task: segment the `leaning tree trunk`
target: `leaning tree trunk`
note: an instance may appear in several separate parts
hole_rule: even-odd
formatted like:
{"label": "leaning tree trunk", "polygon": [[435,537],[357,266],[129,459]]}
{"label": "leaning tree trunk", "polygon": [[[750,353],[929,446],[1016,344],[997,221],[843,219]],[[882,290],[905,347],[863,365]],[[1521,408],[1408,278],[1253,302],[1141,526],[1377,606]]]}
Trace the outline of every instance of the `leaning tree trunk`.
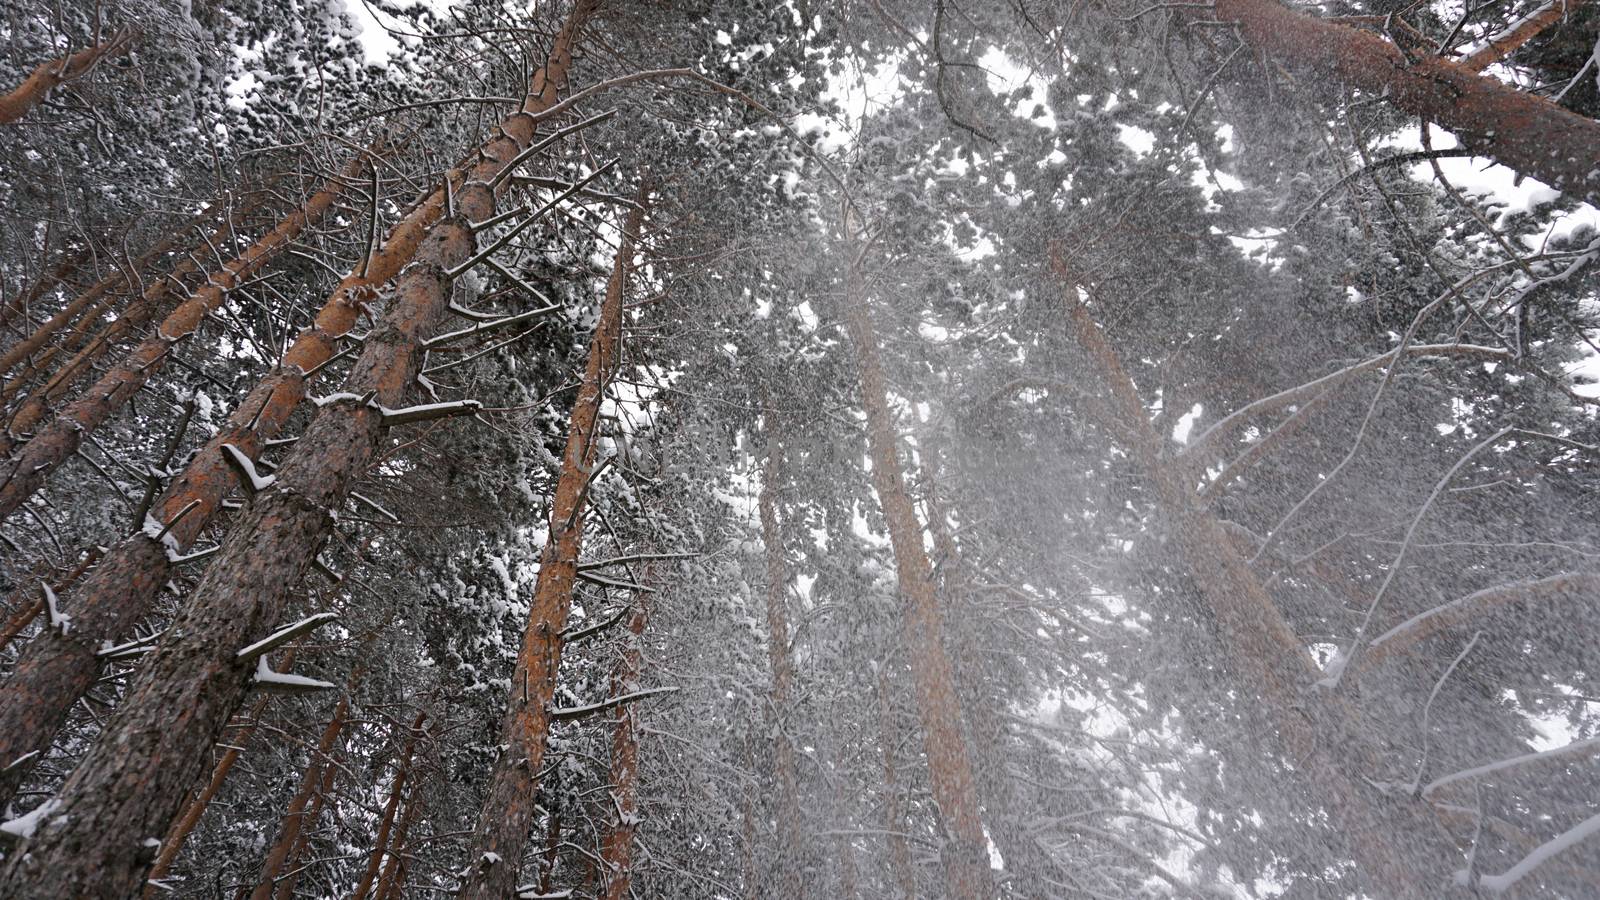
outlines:
{"label": "leaning tree trunk", "polygon": [[101,61],[128,53],[137,32],[130,28],[123,28],[98,44],[79,51],[38,65],[23,83],[8,93],[0,94],[0,125],[13,124],[46,98],[52,89],[88,75]]}
{"label": "leaning tree trunk", "polygon": [[398,405],[418,372],[423,336],[444,313],[448,302],[448,270],[469,260],[476,245],[471,225],[495,214],[495,182],[532,142],[538,113],[552,108],[565,81],[576,32],[595,9],[592,0],[580,0],[533,80],[521,109],[502,120],[498,135],[485,144],[455,197],[453,212],[427,228],[415,262],[400,275],[391,304],[369,335],[345,385],[350,395],[373,400],[330,403],[320,410],[269,488],[260,493],[231,530],[216,559],[176,617],[170,633],[183,638],[161,643],[104,731],[67,780],[33,838],[7,862],[0,880],[0,893],[36,897],[123,896],[135,890],[152,857],[144,837],[162,832],[203,770],[210,747],[251,688],[252,668],[236,659],[237,650],[279,624],[290,595],[328,535],[352,485],[375,459],[384,430],[383,406]]}
{"label": "leaning tree trunk", "polygon": [[[630,895],[634,835],[638,821],[638,737],[635,719],[635,702],[620,705],[612,739],[609,773],[616,816],[607,830],[602,843],[601,877],[603,881],[597,900],[626,900]],[[612,695],[620,697],[635,691],[641,668],[643,634],[648,618],[648,599],[641,593],[629,615],[627,644],[621,655],[611,681]],[[800,894],[785,894],[796,898]]]}
{"label": "leaning tree trunk", "polygon": [[[132,262],[127,271],[112,273],[69,302],[60,312],[14,350],[25,350],[17,359],[39,348],[49,336],[71,316],[83,314],[63,343],[48,348],[23,371],[10,378],[0,390],[0,401],[9,401],[35,380],[45,379],[12,413],[0,435],[0,454],[7,454],[47,416],[53,405],[65,397],[116,344],[160,315],[184,280],[200,270],[197,254],[189,253],[164,274],[149,283],[119,316],[91,339],[87,332],[118,303],[118,292],[137,283],[134,279],[174,246],[183,232],[171,235]],[[231,235],[254,204],[247,204],[226,217],[205,240],[206,245],[217,245]],[[214,214],[214,205],[196,216],[188,228],[198,227]],[[53,372],[51,365],[62,351],[75,354]],[[0,371],[10,368],[0,361]]]}
{"label": "leaning tree trunk", "polygon": [[[64,595],[61,599],[73,618],[72,640],[35,641],[0,689],[0,765],[50,743],[69,709],[99,677],[101,665],[94,653],[104,641],[114,641],[150,611],[162,587],[172,578],[173,554],[183,554],[196,542],[237,483],[225,446],[254,461],[288,421],[319,371],[336,356],[336,343],[354,327],[365,304],[375,296],[374,286],[389,280],[414,258],[424,234],[444,213],[445,193],[442,189],[429,196],[391,230],[382,248],[367,258],[360,269],[346,276],[328,299],[310,328],[298,335],[275,370],[259,381],[216,433],[153,503],[144,527],[118,541],[87,580],[76,603]],[[0,774],[0,806],[8,796],[10,776]],[[24,720],[28,725],[6,728]],[[459,181],[459,171],[448,176]]]}
{"label": "leaning tree trunk", "polygon": [[219,308],[233,288],[266,266],[293,243],[306,227],[313,225],[324,216],[344,190],[346,179],[357,176],[364,161],[358,154],[342,176],[331,179],[299,209],[289,214],[272,230],[207,278],[207,283],[170,313],[151,336],[145,339],[15,453],[9,465],[0,468],[0,521],[12,514],[77,450],[87,435],[118,411],[163,367],[175,345],[193,335],[207,316]]}
{"label": "leaning tree trunk", "polygon": [[[4,388],[0,388],[0,401],[9,401],[29,382],[47,370],[57,348],[52,348],[22,371],[13,374],[13,370],[47,343],[62,329],[73,323],[78,330],[90,327],[117,302],[119,292],[137,287],[145,271],[174,248],[189,230],[198,227],[216,215],[219,206],[213,203],[194,216],[188,225],[166,236],[124,267],[120,266],[67,302],[32,332],[0,354],[0,375],[8,376]],[[153,289],[163,298],[170,291],[170,279],[187,277],[199,269],[196,255],[190,254],[177,263],[167,275],[153,281],[143,294],[148,297]],[[230,234],[239,217],[238,212],[225,218],[210,235],[209,242],[214,243]],[[7,428],[11,435],[20,435],[29,429]],[[11,444],[0,445],[0,452],[9,452]]]}
{"label": "leaning tree trunk", "polygon": [[[81,604],[60,603],[72,624],[67,628],[52,628],[30,643],[0,687],[0,808],[10,801],[29,767],[11,766],[16,760],[46,752],[74,705],[94,684],[102,668],[97,652],[148,613],[161,588],[171,579],[169,549],[183,550],[199,536],[205,517],[190,496],[175,499],[171,488],[153,507],[161,524],[144,528],[109,551],[84,584]],[[42,486],[48,468],[75,451],[89,430],[105,420],[146,382],[165,359],[172,341],[193,332],[205,314],[221,303],[227,289],[262,266],[328,210],[340,192],[342,181],[335,178],[307,202],[171,313],[159,329],[58,416],[45,431],[18,451],[12,472],[16,475],[0,490],[0,516],[8,512],[4,498],[26,499],[27,488]],[[186,529],[180,533],[173,524],[182,518]],[[186,469],[184,475],[205,464],[196,462]]]}
{"label": "leaning tree trunk", "polygon": [[[216,764],[206,785],[186,807],[163,841],[158,855],[148,875],[142,900],[153,900],[165,892],[159,883],[167,875],[199,821],[223,785],[255,731],[267,706],[268,698],[262,697],[257,700],[248,715],[237,723],[242,727]],[[287,667],[294,652],[292,647],[279,665]]]}
{"label": "leaning tree trunk", "polygon": [[411,767],[416,742],[426,718],[426,712],[418,712],[407,732],[390,787],[390,793],[374,839],[374,847],[369,856],[367,865],[360,880],[351,895],[352,900],[364,900],[379,874],[381,863],[389,847],[391,830],[394,826],[397,810],[403,796],[406,782],[411,773]]}
{"label": "leaning tree trunk", "polygon": [[865,410],[872,479],[891,539],[904,611],[904,629],[928,760],[933,797],[947,838],[941,852],[951,895],[962,900],[992,897],[995,891],[972,769],[961,727],[959,701],[942,637],[943,624],[929,558],[922,544],[922,529],[904,482],[888,400],[887,385],[865,297],[859,265],[853,262],[848,269],[844,316],[855,348]]}
{"label": "leaning tree trunk", "polygon": [[[1320,674],[1309,653],[1259,579],[1255,577],[1218,520],[1204,507],[1183,471],[1160,454],[1161,440],[1151,427],[1131,378],[1082,301],[1069,295],[1066,302],[1071,330],[1107,386],[1120,427],[1137,444],[1131,449],[1153,487],[1177,551],[1213,619],[1229,657],[1223,663],[1236,679],[1241,697],[1251,698],[1250,711],[1269,723],[1281,753],[1291,761],[1308,789],[1309,800],[1327,812],[1338,838],[1349,846],[1371,893],[1378,896],[1425,897],[1436,889],[1455,847],[1438,822],[1412,803],[1387,804],[1363,779],[1359,767],[1363,754],[1354,717],[1339,698],[1308,693]],[[1078,286],[1058,255],[1053,264],[1071,292]]]}
{"label": "leaning tree trunk", "polygon": [[801,825],[803,820],[800,807],[794,751],[789,732],[792,703],[793,667],[787,618],[787,596],[790,577],[777,510],[776,495],[783,478],[782,450],[772,412],[768,408],[766,460],[758,500],[767,575],[766,606],[768,649],[772,681],[770,702],[772,707],[774,771],[777,789],[776,812],[779,854],[777,884],[782,896],[799,897],[802,893],[801,875],[806,863],[806,848],[802,845]]}
{"label": "leaning tree trunk", "polygon": [[585,498],[598,453],[598,414],[608,383],[619,365],[622,303],[634,245],[642,222],[644,190],[629,213],[590,347],[585,373],[571,412],[561,469],[550,508],[549,535],[542,554],[528,621],[511,680],[512,687],[501,731],[500,750],[470,847],[468,869],[459,896],[489,900],[513,896],[524,847],[533,821],[539,774],[551,722],[550,704],[554,694],[562,650],[560,636],[570,612],[585,520]]}
{"label": "leaning tree trunk", "polygon": [[1596,148],[1600,146],[1600,123],[1455,63],[1426,55],[1411,60],[1400,48],[1373,33],[1329,22],[1290,9],[1273,0],[1216,0],[1215,13],[1220,21],[1237,23],[1245,41],[1256,51],[1273,57],[1284,65],[1323,77],[1337,76],[1355,86],[1383,97],[1394,107],[1436,123],[1454,132],[1464,147],[1591,204],[1600,206],[1600,171]]}
{"label": "leaning tree trunk", "polygon": [[349,712],[350,694],[357,685],[353,678],[349,689],[336,705],[334,712],[304,770],[299,784],[288,805],[280,823],[278,835],[263,861],[261,873],[250,896],[251,900],[268,900],[273,896],[275,887],[290,862],[291,850],[297,845],[306,826],[306,808],[325,771],[331,769],[331,760],[334,744],[343,728]]}

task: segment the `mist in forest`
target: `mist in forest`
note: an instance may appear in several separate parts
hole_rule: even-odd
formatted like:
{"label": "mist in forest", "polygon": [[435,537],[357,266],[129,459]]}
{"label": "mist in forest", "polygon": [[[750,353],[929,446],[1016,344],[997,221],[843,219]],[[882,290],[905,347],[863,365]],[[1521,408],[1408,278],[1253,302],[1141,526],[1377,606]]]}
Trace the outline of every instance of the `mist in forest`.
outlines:
{"label": "mist in forest", "polygon": [[1583,898],[1600,896],[1600,420],[1600,6],[1581,0],[1344,1],[651,0],[15,0],[0,28],[0,898],[845,898]]}

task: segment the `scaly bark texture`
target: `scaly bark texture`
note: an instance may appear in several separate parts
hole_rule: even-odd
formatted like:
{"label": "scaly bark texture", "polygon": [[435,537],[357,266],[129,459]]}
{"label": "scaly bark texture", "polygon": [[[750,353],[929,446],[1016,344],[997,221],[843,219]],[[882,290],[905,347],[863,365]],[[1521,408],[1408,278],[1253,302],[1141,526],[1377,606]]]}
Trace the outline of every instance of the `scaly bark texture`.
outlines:
{"label": "scaly bark texture", "polygon": [[[601,846],[603,883],[598,900],[627,900],[631,881],[633,840],[638,822],[638,739],[633,702],[620,705],[612,739],[609,774],[616,818],[610,824]],[[636,599],[627,624],[629,636],[611,680],[612,696],[622,696],[636,690],[642,662],[642,637],[648,618],[648,597],[642,594]]]}
{"label": "scaly bark texture", "polygon": [[125,896],[135,890],[154,855],[143,838],[163,832],[206,765],[207,753],[252,686],[252,667],[237,660],[235,651],[281,625],[290,596],[329,534],[352,485],[374,460],[383,431],[380,405],[397,406],[419,371],[422,338],[446,311],[449,269],[468,260],[476,247],[471,226],[494,215],[494,181],[532,141],[537,113],[554,106],[565,82],[576,32],[594,10],[591,0],[581,1],[553,44],[547,63],[535,74],[521,109],[505,118],[479,153],[456,196],[455,213],[426,228],[414,262],[400,274],[389,307],[370,332],[344,386],[351,394],[373,397],[374,403],[332,402],[320,410],[278,473],[273,486],[259,494],[231,529],[215,561],[176,616],[170,633],[183,638],[161,643],[97,741],[63,785],[51,814],[0,875],[0,894],[39,897]]}
{"label": "scaly bark texture", "polygon": [[528,621],[511,680],[512,688],[501,730],[500,751],[491,774],[488,792],[473,836],[467,870],[459,894],[465,900],[496,900],[514,895],[522,855],[534,817],[539,772],[551,722],[550,705],[554,693],[562,651],[560,636],[570,611],[585,522],[585,501],[589,477],[596,463],[598,416],[605,390],[620,361],[621,311],[631,259],[643,216],[642,202],[630,210],[623,227],[622,240],[591,341],[585,373],[571,412],[562,466],[551,504],[548,541],[543,549]]}
{"label": "scaly bark texture", "polygon": [[[393,276],[414,257],[422,236],[443,214],[444,194],[440,189],[392,229],[382,249],[370,257],[359,272],[347,276],[329,298],[311,327],[297,337],[276,369],[257,384],[214,435],[154,501],[145,527],[127,536],[112,547],[75,597],[61,596],[62,605],[74,619],[73,632],[49,641],[33,641],[0,689],[0,761],[47,748],[75,702],[93,685],[103,668],[94,653],[104,641],[115,641],[151,610],[161,589],[173,577],[170,549],[180,553],[193,546],[238,481],[221,447],[228,443],[254,461],[278,433],[305,396],[311,372],[334,355],[337,340],[352,328],[374,285]],[[0,804],[13,795],[20,773],[0,774]],[[167,535],[160,542],[155,537],[164,529]]]}
{"label": "scaly bark texture", "polygon": [[363,161],[358,155],[341,178],[332,179],[267,234],[207,278],[207,282],[169,314],[152,334],[96,381],[81,397],[66,407],[33,438],[15,452],[8,466],[0,467],[0,519],[8,517],[45,484],[49,477],[76,451],[86,437],[118,410],[163,367],[173,346],[193,335],[207,316],[220,307],[233,287],[263,269],[296,240],[305,228],[318,223],[343,192],[346,180],[359,174]]}
{"label": "scaly bark texture", "polygon": [[764,546],[767,579],[766,610],[769,658],[772,680],[770,701],[775,724],[773,731],[773,768],[777,788],[776,809],[778,844],[777,888],[783,896],[798,897],[802,895],[801,875],[806,863],[800,827],[803,820],[800,808],[794,750],[789,737],[787,723],[792,705],[793,667],[787,617],[787,594],[790,578],[777,511],[776,492],[783,476],[782,448],[768,410],[767,454],[758,501],[758,508]]}
{"label": "scaly bark texture", "polygon": [[1219,522],[1199,500],[1189,479],[1160,453],[1161,438],[1153,431],[1131,378],[1082,301],[1070,295],[1077,283],[1058,255],[1054,267],[1068,284],[1067,312],[1073,334],[1106,383],[1123,432],[1132,436],[1134,455],[1153,487],[1177,551],[1214,620],[1219,638],[1229,650],[1225,665],[1234,673],[1241,697],[1251,698],[1246,714],[1270,723],[1278,750],[1289,759],[1309,790],[1308,799],[1328,812],[1337,838],[1348,845],[1371,893],[1377,896],[1427,897],[1456,858],[1453,842],[1434,818],[1409,802],[1387,803],[1362,779],[1360,738],[1352,716],[1339,697],[1311,695],[1309,689],[1320,673],[1307,650]]}
{"label": "scaly bark texture", "polygon": [[123,28],[99,44],[38,65],[23,83],[11,91],[0,96],[0,124],[14,123],[46,98],[52,89],[81,78],[88,74],[103,60],[125,54],[130,49],[136,35],[133,28]]}
{"label": "scaly bark texture", "polygon": [[960,720],[960,706],[942,636],[943,624],[929,558],[922,544],[922,531],[900,467],[895,429],[888,403],[888,391],[858,263],[852,263],[847,274],[844,318],[855,349],[865,411],[872,480],[890,536],[904,611],[904,632],[914,678],[915,694],[927,754],[932,792],[946,836],[941,852],[950,895],[961,900],[994,897],[995,889],[974,779]]}
{"label": "scaly bark texture", "polygon": [[316,749],[307,763],[296,791],[292,796],[280,823],[278,835],[264,860],[255,887],[250,896],[252,900],[269,900],[290,859],[292,849],[299,841],[306,822],[306,808],[325,770],[329,768],[334,744],[342,730],[349,712],[349,697],[348,692],[338,703],[328,724],[323,731]]}
{"label": "scaly bark texture", "polygon": [[1357,87],[1380,95],[1396,108],[1424,118],[1452,131],[1466,148],[1591,204],[1600,205],[1600,169],[1596,148],[1600,146],[1600,123],[1449,61],[1426,55],[1411,61],[1398,47],[1373,33],[1333,23],[1289,9],[1274,0],[1217,0],[1214,13],[1220,21],[1237,23],[1246,42],[1258,52],[1269,55],[1287,67],[1310,72],[1319,77],[1336,76]]}

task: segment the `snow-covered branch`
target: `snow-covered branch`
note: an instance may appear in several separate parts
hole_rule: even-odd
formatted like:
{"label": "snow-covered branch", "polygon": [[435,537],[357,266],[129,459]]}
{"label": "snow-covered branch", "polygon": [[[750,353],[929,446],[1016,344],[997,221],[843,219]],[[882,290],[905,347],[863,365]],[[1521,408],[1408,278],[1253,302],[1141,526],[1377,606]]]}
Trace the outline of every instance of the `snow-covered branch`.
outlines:
{"label": "snow-covered branch", "polygon": [[472,415],[482,409],[482,404],[475,400],[462,400],[413,406],[397,409],[379,407],[382,415],[382,426],[391,427],[453,416]]}
{"label": "snow-covered branch", "polygon": [[1579,598],[1590,596],[1600,589],[1600,573],[1574,572],[1489,587],[1417,614],[1374,639],[1363,655],[1360,667],[1367,668],[1378,664],[1393,654],[1409,649],[1429,638],[1516,602],[1565,596]]}
{"label": "snow-covered branch", "polygon": [[550,712],[552,719],[563,720],[578,718],[640,699],[656,695],[677,692],[678,687],[661,687],[632,692],[592,704],[579,707],[551,707]]}
{"label": "snow-covered branch", "polygon": [[254,495],[271,487],[276,482],[276,476],[260,474],[256,468],[253,460],[233,444],[225,442],[220,448],[229,465],[239,477],[241,484],[249,494]]}
{"label": "snow-covered branch", "polygon": [[1499,875],[1481,877],[1478,881],[1478,886],[1495,894],[1503,894],[1529,873],[1555,856],[1600,833],[1600,813],[1587,819],[1553,839],[1537,847],[1516,865]]}
{"label": "snow-covered branch", "polygon": [[290,693],[299,693],[333,689],[337,687],[334,683],[286,673],[275,672],[270,666],[264,654],[258,658],[256,671],[253,680],[257,687],[263,690]]}
{"label": "snow-covered branch", "polygon": [[235,657],[241,661],[247,661],[264,655],[296,638],[338,618],[336,613],[325,612],[315,614],[297,622],[281,628],[264,638],[238,651]]}

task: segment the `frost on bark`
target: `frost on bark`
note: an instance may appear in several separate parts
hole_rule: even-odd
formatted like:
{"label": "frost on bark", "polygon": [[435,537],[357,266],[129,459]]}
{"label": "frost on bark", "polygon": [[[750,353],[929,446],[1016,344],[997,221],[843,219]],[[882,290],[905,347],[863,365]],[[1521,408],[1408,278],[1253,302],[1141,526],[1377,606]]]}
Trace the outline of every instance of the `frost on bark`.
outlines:
{"label": "frost on bark", "polygon": [[961,727],[959,700],[941,632],[943,628],[931,563],[922,543],[922,530],[901,471],[887,389],[875,333],[865,301],[863,277],[858,264],[852,263],[847,273],[844,315],[856,356],[862,400],[867,416],[867,435],[873,482],[891,539],[904,613],[903,626],[911,664],[916,700],[926,748],[933,796],[946,838],[941,854],[951,895],[962,900],[992,897],[995,891],[973,773]]}
{"label": "frost on bark", "polygon": [[1246,42],[1258,52],[1271,56],[1286,66],[1325,77],[1336,76],[1361,89],[1378,94],[1400,110],[1426,119],[1452,131],[1466,148],[1591,204],[1600,205],[1600,169],[1595,148],[1600,146],[1600,123],[1455,63],[1424,54],[1412,60],[1394,44],[1370,32],[1328,22],[1292,10],[1272,0],[1217,0],[1215,10],[1218,20],[1237,23]]}
{"label": "frost on bark", "polygon": [[343,192],[346,181],[358,175],[363,162],[359,155],[348,165],[343,178],[331,178],[320,190],[237,257],[207,276],[207,282],[170,313],[154,332],[108,370],[81,397],[64,408],[47,426],[14,453],[12,460],[0,470],[0,520],[10,516],[48,480],[94,430],[124,406],[163,367],[173,346],[194,334],[206,317],[218,309],[235,286],[262,270],[289,247],[306,228],[319,222]]}
{"label": "frost on bark", "polygon": [[499,898],[513,895],[528,834],[533,822],[539,774],[551,722],[551,708],[562,651],[560,636],[570,613],[585,520],[585,498],[598,453],[598,418],[605,391],[619,364],[622,304],[631,259],[643,216],[642,202],[630,210],[623,227],[622,238],[590,345],[586,369],[571,412],[561,469],[550,508],[549,535],[542,553],[528,621],[513,672],[497,757],[471,845],[460,893],[461,898]]}
{"label": "frost on bark", "polygon": [[38,65],[23,83],[5,94],[0,94],[0,125],[14,123],[47,98],[51,90],[86,76],[104,60],[122,55],[129,51],[137,34],[133,28],[122,28],[98,44]]}
{"label": "frost on bark", "polygon": [[279,627],[291,594],[333,528],[333,517],[376,454],[383,431],[382,406],[397,407],[417,374],[423,339],[446,310],[449,270],[470,258],[476,246],[470,226],[494,215],[496,179],[533,140],[537,112],[551,108],[565,83],[576,31],[594,9],[581,2],[553,45],[546,65],[535,73],[522,108],[502,121],[495,136],[482,147],[455,198],[455,213],[423,229],[415,261],[398,277],[392,302],[371,332],[344,386],[350,393],[374,396],[375,404],[335,403],[321,409],[267,491],[260,493],[235,524],[210,569],[175,617],[171,632],[184,639],[162,642],[99,738],[61,788],[55,809],[0,873],[0,894],[40,897],[122,896],[134,892],[155,855],[144,839],[162,833],[203,771],[211,747],[252,686],[253,667],[236,659],[235,651]]}

